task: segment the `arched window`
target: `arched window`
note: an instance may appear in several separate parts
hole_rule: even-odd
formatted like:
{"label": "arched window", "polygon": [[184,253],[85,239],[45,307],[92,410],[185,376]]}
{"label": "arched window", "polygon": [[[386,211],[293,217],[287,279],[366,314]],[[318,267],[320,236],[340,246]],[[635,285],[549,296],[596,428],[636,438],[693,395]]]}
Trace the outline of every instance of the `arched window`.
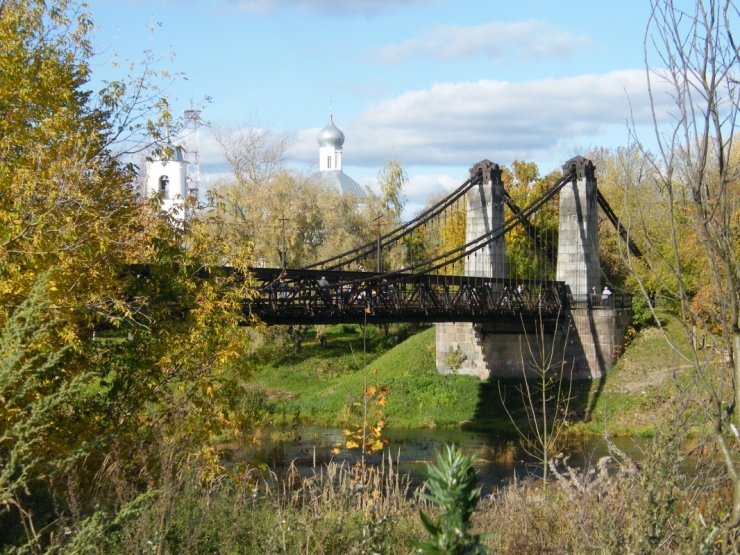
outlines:
{"label": "arched window", "polygon": [[160,177],[159,182],[159,191],[161,195],[165,198],[169,198],[169,177],[165,175]]}
{"label": "arched window", "polygon": [[331,169],[332,166],[331,161],[331,156],[328,156],[327,159],[327,168],[330,169]]}

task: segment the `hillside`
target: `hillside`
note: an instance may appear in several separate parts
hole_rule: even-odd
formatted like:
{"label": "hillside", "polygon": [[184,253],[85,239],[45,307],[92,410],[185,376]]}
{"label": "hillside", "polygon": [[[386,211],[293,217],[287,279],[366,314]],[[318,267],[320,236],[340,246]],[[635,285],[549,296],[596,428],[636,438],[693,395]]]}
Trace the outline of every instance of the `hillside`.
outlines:
{"label": "hillside", "polygon": [[[471,376],[439,375],[435,367],[434,327],[419,331],[403,327],[391,329],[388,337],[368,327],[368,385],[388,385],[387,405],[384,409],[391,427],[404,428],[433,427],[459,427],[496,431],[508,435],[513,431],[501,401],[503,393],[508,408],[518,417],[523,416],[518,388],[521,380],[491,380],[483,382]],[[346,325],[328,328],[324,347],[309,333],[299,352],[271,353],[258,363],[259,371],[252,382],[254,397],[266,422],[342,426],[352,420],[353,405],[362,395],[364,375],[362,371],[362,338],[359,327]],[[617,365],[604,380],[573,383],[570,409],[573,420],[572,433],[602,433],[606,419],[611,433],[650,435],[656,423],[661,421],[671,403],[674,372],[684,369],[677,355],[669,348],[656,328],[646,328],[634,339]],[[679,322],[667,314],[665,321],[669,335],[680,344],[681,332]]]}

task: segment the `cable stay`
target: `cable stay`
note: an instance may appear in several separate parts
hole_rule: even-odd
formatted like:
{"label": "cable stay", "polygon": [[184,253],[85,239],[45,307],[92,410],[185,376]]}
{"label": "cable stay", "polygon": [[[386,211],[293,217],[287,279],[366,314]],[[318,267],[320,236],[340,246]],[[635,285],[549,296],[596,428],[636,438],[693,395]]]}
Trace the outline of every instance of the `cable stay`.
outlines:
{"label": "cable stay", "polygon": [[[460,199],[473,187],[480,184],[481,176],[477,175],[468,179],[452,193],[413,219],[385,234],[380,236],[380,245],[381,249],[399,241],[403,238],[438,216]],[[302,270],[317,269],[336,270],[368,258],[376,252],[378,245],[378,241],[374,240],[360,246],[322,261],[317,262],[300,268]]]}
{"label": "cable stay", "polygon": [[617,231],[620,237],[624,240],[632,254],[640,258],[643,256],[640,250],[630,237],[626,229],[621,224],[621,223],[606,199],[598,189],[597,191],[597,200],[598,204]]}

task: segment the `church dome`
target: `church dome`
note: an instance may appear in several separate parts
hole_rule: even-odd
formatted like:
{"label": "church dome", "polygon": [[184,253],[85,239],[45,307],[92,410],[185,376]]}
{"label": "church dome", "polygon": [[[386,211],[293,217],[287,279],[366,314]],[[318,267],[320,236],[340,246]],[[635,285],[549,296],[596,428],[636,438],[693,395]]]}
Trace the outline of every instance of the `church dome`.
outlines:
{"label": "church dome", "polygon": [[320,147],[331,146],[338,147],[342,147],[345,139],[344,133],[334,125],[332,116],[330,116],[330,121],[327,126],[322,129],[319,133],[317,139]]}

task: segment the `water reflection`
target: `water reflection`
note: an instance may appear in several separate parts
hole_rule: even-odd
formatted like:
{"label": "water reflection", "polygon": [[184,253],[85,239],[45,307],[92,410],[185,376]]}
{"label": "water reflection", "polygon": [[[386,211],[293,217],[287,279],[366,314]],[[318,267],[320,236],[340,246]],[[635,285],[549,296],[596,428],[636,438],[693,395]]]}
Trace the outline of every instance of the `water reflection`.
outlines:
{"label": "water reflection", "polygon": [[[542,473],[536,460],[526,454],[517,441],[501,439],[490,433],[456,430],[404,429],[384,430],[384,437],[390,441],[383,453],[378,452],[367,458],[369,464],[386,464],[388,456],[392,456],[401,473],[410,475],[414,486],[422,482],[424,478],[419,471],[425,465],[435,460],[435,451],[447,443],[455,443],[467,454],[478,454],[479,458],[476,468],[486,494],[515,477],[521,478]],[[265,431],[259,455],[271,467],[293,463],[302,474],[309,474],[332,460],[339,463],[354,464],[359,459],[359,451],[343,449],[345,438],[340,428],[302,427],[296,429],[284,428],[273,428]],[[594,466],[601,457],[610,455],[608,447],[603,438],[590,436],[570,439],[563,452],[569,456],[569,466],[576,468]],[[643,438],[619,437],[611,440],[619,449],[634,459],[640,460],[649,441]],[[255,455],[254,450],[238,450],[233,460],[251,460]],[[332,453],[335,448],[339,450],[338,454]]]}

